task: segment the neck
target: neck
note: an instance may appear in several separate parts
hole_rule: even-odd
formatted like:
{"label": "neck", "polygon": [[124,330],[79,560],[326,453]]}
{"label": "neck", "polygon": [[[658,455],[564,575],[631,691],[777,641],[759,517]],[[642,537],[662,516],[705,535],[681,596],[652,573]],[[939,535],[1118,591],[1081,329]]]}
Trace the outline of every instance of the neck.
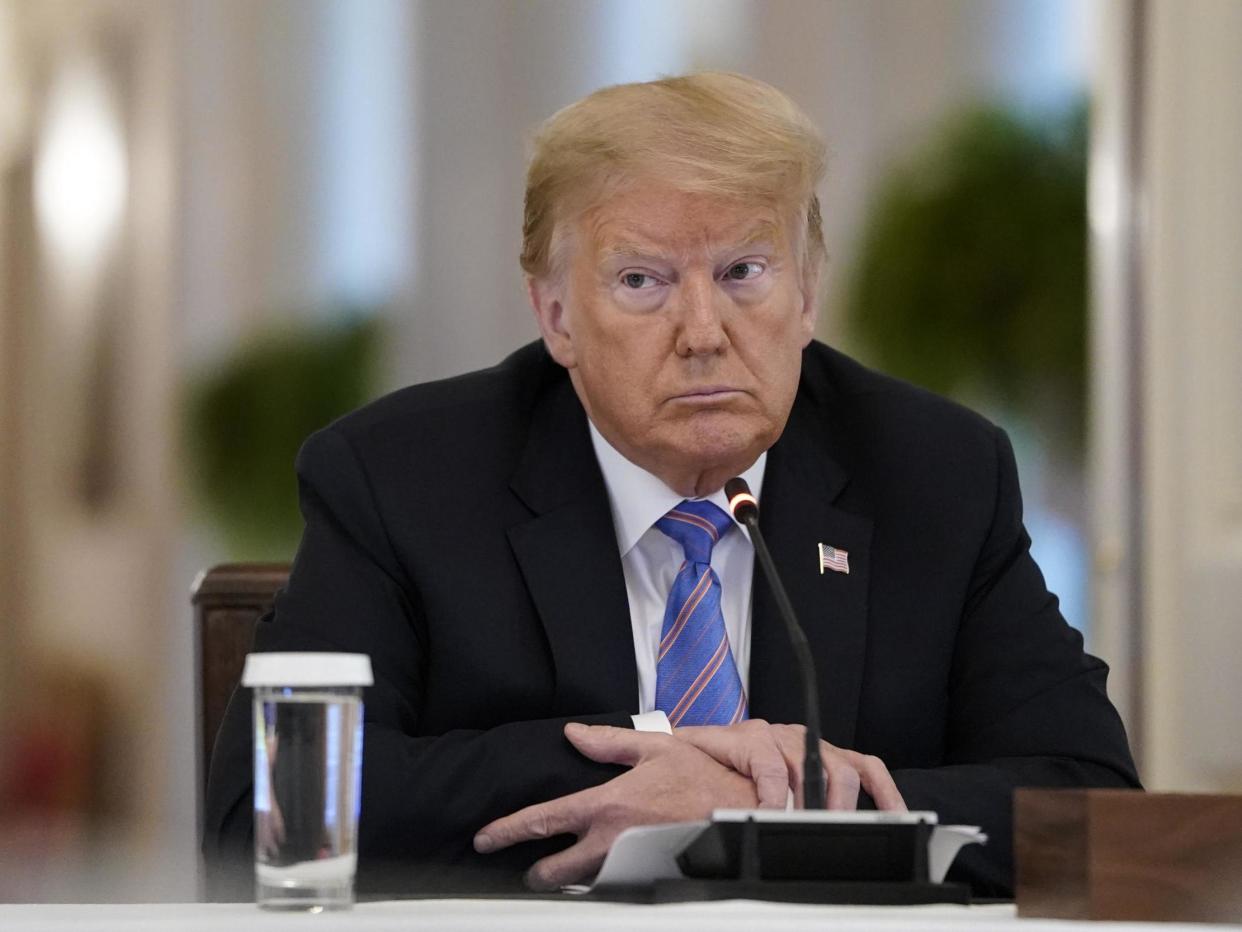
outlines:
{"label": "neck", "polygon": [[718,468],[684,474],[664,474],[654,470],[650,470],[676,492],[687,498],[700,498],[709,496],[722,489],[728,480],[744,471],[744,469],[718,469]]}

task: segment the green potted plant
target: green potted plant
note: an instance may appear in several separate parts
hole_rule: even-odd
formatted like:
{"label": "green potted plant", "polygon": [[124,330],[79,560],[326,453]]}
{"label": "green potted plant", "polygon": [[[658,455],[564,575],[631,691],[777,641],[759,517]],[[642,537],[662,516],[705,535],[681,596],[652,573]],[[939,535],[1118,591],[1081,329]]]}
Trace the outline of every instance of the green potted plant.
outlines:
{"label": "green potted plant", "polygon": [[380,326],[374,314],[338,314],[336,322],[298,325],[268,332],[196,375],[188,390],[187,433],[188,470],[200,509],[219,535],[230,559],[288,561],[294,553],[302,528],[292,464],[302,441],[312,432],[371,398],[376,380]]}
{"label": "green potted plant", "polygon": [[1085,404],[1087,273],[1086,166],[1086,109],[1081,106],[1045,119],[1024,119],[997,106],[980,106],[951,117],[926,145],[893,169],[880,186],[865,226],[858,259],[849,276],[843,311],[849,340],[880,368],[942,394],[960,397],[1015,417],[1069,459],[1081,458]]}

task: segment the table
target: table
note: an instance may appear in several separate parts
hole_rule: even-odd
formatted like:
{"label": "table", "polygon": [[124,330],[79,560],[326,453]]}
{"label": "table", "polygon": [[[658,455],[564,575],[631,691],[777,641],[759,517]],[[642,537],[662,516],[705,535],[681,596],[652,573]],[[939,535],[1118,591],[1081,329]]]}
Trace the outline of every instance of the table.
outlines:
{"label": "table", "polygon": [[266,932],[342,930],[448,930],[454,932],[503,929],[507,932],[557,932],[561,930],[616,932],[671,929],[677,932],[793,932],[797,930],[856,932],[952,932],[963,929],[1015,929],[1024,932],[1071,932],[1075,930],[1173,932],[1202,932],[1234,926],[1074,922],[1016,919],[1013,905],[878,907],[815,906],[740,901],[670,904],[652,906],[598,902],[503,899],[427,899],[362,903],[349,912],[312,914],[263,912],[251,904],[110,904],[104,905],[22,904],[0,905],[0,928],[7,932],[140,932],[170,929],[193,932]]}

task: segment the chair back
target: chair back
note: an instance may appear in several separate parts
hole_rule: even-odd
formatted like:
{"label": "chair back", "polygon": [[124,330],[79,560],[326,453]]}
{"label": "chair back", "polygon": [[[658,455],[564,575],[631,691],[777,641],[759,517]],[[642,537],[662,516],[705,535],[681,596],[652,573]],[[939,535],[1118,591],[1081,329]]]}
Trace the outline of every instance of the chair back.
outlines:
{"label": "chair back", "polygon": [[288,564],[244,563],[218,565],[200,574],[192,586],[191,601],[194,609],[196,804],[198,839],[201,845],[206,786],[211,753],[230,698],[240,679],[245,657],[252,647],[256,623],[271,608],[277,591],[285,585],[290,571]]}

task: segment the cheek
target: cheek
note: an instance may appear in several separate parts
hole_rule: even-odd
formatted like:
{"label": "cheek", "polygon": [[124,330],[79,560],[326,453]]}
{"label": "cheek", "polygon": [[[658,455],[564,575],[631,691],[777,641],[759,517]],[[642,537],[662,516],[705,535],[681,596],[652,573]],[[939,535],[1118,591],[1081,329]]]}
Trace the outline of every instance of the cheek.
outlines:
{"label": "cheek", "polygon": [[744,355],[748,349],[752,354],[761,355],[768,364],[775,360],[785,360],[794,355],[800,356],[800,350],[805,344],[808,333],[804,317],[785,305],[777,307],[768,306],[762,309],[754,309],[740,316],[740,325],[735,328],[734,343]]}
{"label": "cheek", "polygon": [[650,374],[641,368],[641,357],[635,357],[628,346],[622,341],[604,341],[596,347],[596,352],[590,354],[586,363],[579,366],[582,378],[597,410],[612,412],[619,415],[629,414],[634,415],[647,407],[647,388],[652,382]]}
{"label": "cheek", "polygon": [[598,368],[608,370],[615,379],[638,383],[650,382],[668,362],[674,352],[674,332],[664,318],[656,315],[616,314],[605,324],[597,324],[593,329],[591,338]]}
{"label": "cheek", "polygon": [[802,325],[794,325],[787,318],[777,326],[767,328],[761,333],[753,333],[749,340],[749,355],[745,349],[740,349],[741,355],[751,357],[751,367],[759,382],[765,409],[778,412],[786,409],[796,391],[801,369],[802,350],[807,343]]}

